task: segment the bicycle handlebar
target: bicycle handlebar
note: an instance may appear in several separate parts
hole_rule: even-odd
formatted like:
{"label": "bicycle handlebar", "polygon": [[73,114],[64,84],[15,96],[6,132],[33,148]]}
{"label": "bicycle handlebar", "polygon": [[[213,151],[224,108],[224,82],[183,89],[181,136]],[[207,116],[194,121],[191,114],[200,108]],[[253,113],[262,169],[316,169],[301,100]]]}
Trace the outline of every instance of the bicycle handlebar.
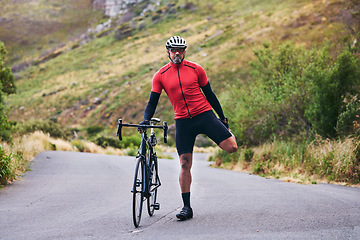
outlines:
{"label": "bicycle handlebar", "polygon": [[164,121],[162,126],[147,125],[131,124],[124,124],[122,123],[122,119],[118,119],[118,127],[117,131],[116,136],[118,136],[120,141],[122,141],[122,137],[121,132],[123,126],[128,127],[134,127],[144,129],[154,128],[163,129],[164,133],[164,143],[167,143],[167,132],[168,128],[167,123],[168,122]]}

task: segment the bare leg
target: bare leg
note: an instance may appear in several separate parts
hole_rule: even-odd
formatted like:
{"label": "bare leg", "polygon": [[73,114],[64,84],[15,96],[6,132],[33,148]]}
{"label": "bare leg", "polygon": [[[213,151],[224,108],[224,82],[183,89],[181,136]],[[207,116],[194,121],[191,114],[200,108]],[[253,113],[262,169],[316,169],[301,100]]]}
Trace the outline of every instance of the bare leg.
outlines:
{"label": "bare leg", "polygon": [[179,156],[180,159],[181,169],[179,177],[179,181],[181,189],[184,206],[180,212],[180,213],[175,216],[181,221],[189,219],[193,217],[193,212],[191,207],[190,206],[190,188],[192,179],[191,175],[192,159],[192,153],[187,153]]}
{"label": "bare leg", "polygon": [[233,136],[230,137],[222,141],[219,145],[220,148],[228,152],[228,153],[232,153],[237,151],[238,148],[235,137]]}
{"label": "bare leg", "polygon": [[181,189],[181,192],[184,193],[190,192],[190,187],[192,180],[191,172],[192,162],[192,153],[186,153],[179,156],[180,159],[181,169],[179,177],[179,181]]}

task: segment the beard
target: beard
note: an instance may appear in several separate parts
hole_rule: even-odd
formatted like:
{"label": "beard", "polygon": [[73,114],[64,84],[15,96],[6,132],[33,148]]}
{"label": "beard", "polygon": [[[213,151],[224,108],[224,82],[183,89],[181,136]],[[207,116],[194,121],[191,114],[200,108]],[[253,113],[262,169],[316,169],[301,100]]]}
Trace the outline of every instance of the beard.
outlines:
{"label": "beard", "polygon": [[179,64],[184,60],[179,56],[174,56],[172,60],[174,62],[172,63]]}

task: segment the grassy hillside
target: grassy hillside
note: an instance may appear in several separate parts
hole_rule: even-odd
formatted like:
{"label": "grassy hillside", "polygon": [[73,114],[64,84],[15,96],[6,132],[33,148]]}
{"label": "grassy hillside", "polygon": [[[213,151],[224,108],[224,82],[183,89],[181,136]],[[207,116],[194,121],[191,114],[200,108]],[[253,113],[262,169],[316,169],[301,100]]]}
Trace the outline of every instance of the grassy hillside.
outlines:
{"label": "grassy hillside", "polygon": [[102,18],[102,11],[94,11],[92,7],[92,0],[81,0],[77,1],[65,0],[2,0],[0,3],[0,40],[4,42],[9,52],[8,57],[9,64],[29,63],[40,55],[46,54],[52,49],[61,46],[82,34],[90,27],[99,22]]}
{"label": "grassy hillside", "polygon": [[[342,20],[346,14],[346,1],[321,1],[269,0],[265,1],[243,0],[229,0],[225,1],[178,1],[173,5],[164,5],[143,17],[137,17],[123,25],[131,29],[131,35],[117,41],[113,34],[119,33],[120,29],[112,29],[112,33],[106,36],[99,37],[85,45],[75,48],[76,42],[69,42],[60,50],[62,54],[50,60],[20,72],[16,84],[19,92],[6,100],[10,108],[10,119],[17,121],[25,121],[33,118],[56,119],[64,126],[80,128],[93,125],[114,126],[117,118],[121,117],[128,122],[136,122],[141,120],[151,87],[151,79],[156,70],[168,61],[165,52],[164,44],[171,35],[182,35],[187,41],[189,46],[186,58],[202,65],[205,69],[216,93],[221,97],[225,86],[235,81],[244,83],[248,81],[249,61],[254,58],[253,53],[265,40],[277,44],[287,40],[309,47],[329,41],[334,49],[340,48],[349,42],[351,37]],[[172,108],[164,93],[157,110],[157,116],[171,123],[173,118]],[[76,11],[84,5],[64,6],[59,3],[48,5],[47,14],[51,14],[51,9],[56,7],[67,11]],[[36,41],[39,45],[55,35],[50,34]],[[36,7],[36,5],[22,3],[22,9]],[[71,14],[68,20],[64,22],[73,28]],[[76,31],[77,25],[70,31]],[[84,10],[85,16],[89,10]],[[46,13],[42,18],[46,18]]]}

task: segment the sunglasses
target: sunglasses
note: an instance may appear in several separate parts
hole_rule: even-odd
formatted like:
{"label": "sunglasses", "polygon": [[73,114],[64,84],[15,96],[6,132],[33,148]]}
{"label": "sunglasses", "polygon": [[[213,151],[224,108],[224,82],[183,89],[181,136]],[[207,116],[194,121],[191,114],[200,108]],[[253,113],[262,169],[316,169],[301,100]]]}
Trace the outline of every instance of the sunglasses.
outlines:
{"label": "sunglasses", "polygon": [[181,53],[185,51],[185,49],[183,48],[173,48],[169,50],[173,53],[179,52],[180,53]]}

